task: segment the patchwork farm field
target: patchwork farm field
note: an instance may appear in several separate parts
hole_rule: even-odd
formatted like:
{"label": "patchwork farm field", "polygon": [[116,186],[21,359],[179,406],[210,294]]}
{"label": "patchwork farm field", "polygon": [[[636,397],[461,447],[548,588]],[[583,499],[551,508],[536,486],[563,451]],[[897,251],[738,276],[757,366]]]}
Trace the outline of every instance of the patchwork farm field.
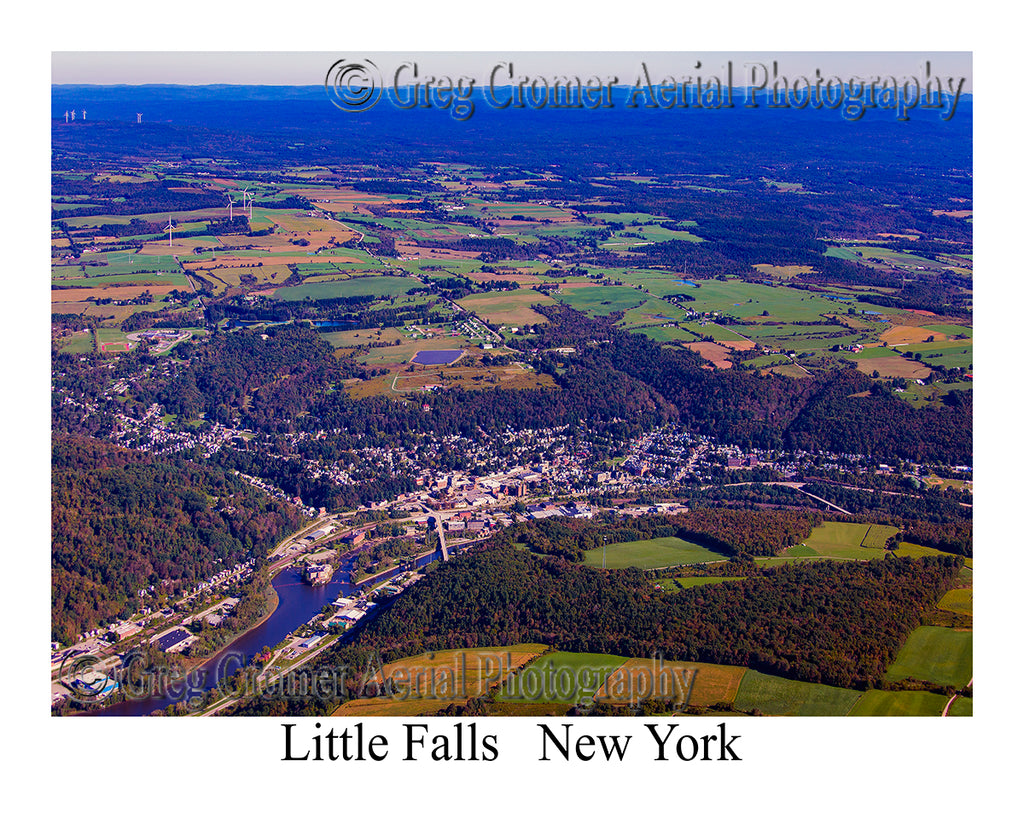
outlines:
{"label": "patchwork farm field", "polygon": [[392,695],[347,701],[333,713],[337,716],[408,716],[434,713],[451,704],[465,704],[468,699],[483,696],[492,688],[499,685],[512,673],[521,669],[548,649],[544,644],[518,644],[512,645],[431,652],[394,661],[383,666],[383,677],[379,674],[372,679],[379,684],[389,681]]}
{"label": "patchwork farm field", "polygon": [[948,591],[939,602],[938,607],[943,610],[966,615],[973,615],[973,589],[969,588],[959,588]]}

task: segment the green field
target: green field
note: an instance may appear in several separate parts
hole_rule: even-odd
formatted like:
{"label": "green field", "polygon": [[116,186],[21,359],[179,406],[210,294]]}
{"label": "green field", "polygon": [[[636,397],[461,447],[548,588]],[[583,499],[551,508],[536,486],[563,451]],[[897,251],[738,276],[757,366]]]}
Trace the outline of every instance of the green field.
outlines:
{"label": "green field", "polygon": [[942,324],[936,325],[925,325],[924,329],[937,331],[951,338],[957,335],[964,335],[969,338],[973,338],[973,331],[971,327],[967,326]]}
{"label": "green field", "polygon": [[527,289],[519,289],[511,291],[479,293],[467,296],[457,302],[467,310],[475,313],[491,324],[501,324],[516,325],[546,323],[547,319],[530,308],[534,305],[540,304],[547,305],[555,303],[549,296]]}
{"label": "green field", "polygon": [[740,580],[745,579],[745,577],[721,576],[700,576],[696,577],[663,578],[650,581],[653,586],[659,587],[664,591],[675,591],[681,589],[687,589],[707,585],[713,585],[724,582]]}
{"label": "green field", "polygon": [[778,558],[767,558],[762,562],[775,563],[784,560],[800,560],[825,558],[863,560],[883,557],[885,541],[899,531],[896,527],[874,524],[826,521],[814,528],[804,543],[793,546],[781,552]]}
{"label": "green field", "polygon": [[94,344],[92,331],[88,330],[75,332],[62,342],[59,348],[61,352],[86,354],[94,352]]}
{"label": "green field", "polygon": [[934,626],[921,626],[912,633],[885,675],[888,680],[897,681],[908,679],[920,680],[941,685],[964,686],[973,677],[973,633]]}
{"label": "green field", "polygon": [[[929,547],[911,543],[903,542],[899,542],[895,554],[900,557],[913,557],[938,556],[948,555],[948,553]],[[973,570],[973,558],[964,558],[964,564],[966,569]]]}
{"label": "green field", "polygon": [[699,338],[689,331],[680,327],[671,327],[650,326],[646,327],[634,327],[629,331],[643,334],[654,341],[663,343],[667,342],[676,341],[687,343],[697,341]]}
{"label": "green field", "polygon": [[180,267],[176,259],[171,255],[147,255],[126,251],[91,254],[83,257],[91,263],[85,265],[84,273],[80,264],[52,266],[52,278],[63,278],[88,275],[92,277],[132,274],[137,274],[140,270],[173,273],[180,273]]}
{"label": "green field", "polygon": [[961,716],[973,716],[973,697],[957,697],[953,702],[946,715],[952,717]]}
{"label": "green field", "polygon": [[955,341],[935,342],[906,345],[901,345],[900,349],[921,355],[921,362],[930,365],[940,364],[948,369],[959,367],[965,369],[973,365],[973,346],[971,341]]}
{"label": "green field", "polygon": [[849,716],[940,716],[948,699],[943,695],[925,691],[891,691],[871,690],[864,693],[849,712]]}
{"label": "green field", "polygon": [[274,293],[273,298],[288,301],[315,300],[368,295],[381,297],[405,295],[409,290],[421,286],[419,282],[402,277],[368,276],[337,281],[309,283],[291,287],[280,288]]}
{"label": "green field", "polygon": [[747,711],[756,709],[765,714],[793,716],[841,716],[847,714],[859,698],[861,692],[825,685],[796,681],[748,670],[743,677],[735,701],[735,707]]}
{"label": "green field", "polygon": [[956,613],[971,615],[973,614],[973,590],[969,588],[964,588],[960,589],[952,589],[945,594],[938,604],[938,608]]}
{"label": "green field", "polygon": [[575,288],[554,294],[556,298],[574,308],[598,316],[606,316],[612,313],[636,307],[646,301],[646,297],[633,288],[625,286],[591,286],[589,287]]}
{"label": "green field", "polygon": [[[608,544],[606,567],[613,569],[631,567],[652,568],[726,560],[726,555],[711,551],[700,545],[675,537],[663,537],[654,539],[613,544]],[[601,567],[605,549],[598,548],[584,552],[584,565],[597,567]]]}
{"label": "green field", "polygon": [[600,689],[608,675],[623,664],[628,658],[613,655],[560,652],[542,656],[527,666],[518,674],[511,675],[495,698],[499,701],[510,702],[520,701],[537,702],[573,703],[588,701]]}

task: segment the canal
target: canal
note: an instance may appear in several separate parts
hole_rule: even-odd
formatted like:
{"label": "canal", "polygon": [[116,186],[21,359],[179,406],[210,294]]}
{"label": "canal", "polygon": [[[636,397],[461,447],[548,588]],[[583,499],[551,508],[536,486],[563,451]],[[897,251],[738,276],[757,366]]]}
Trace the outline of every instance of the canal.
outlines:
{"label": "canal", "polygon": [[[273,578],[272,585],[278,597],[278,606],[265,621],[243,634],[189,673],[185,680],[170,683],[163,689],[164,693],[140,697],[130,697],[124,701],[89,713],[98,716],[142,716],[166,708],[174,703],[192,698],[216,686],[247,665],[266,647],[273,647],[339,597],[358,595],[360,586],[375,585],[401,574],[405,570],[396,568],[355,585],[348,581],[349,574],[345,563],[326,584],[312,586],[302,580],[300,573],[293,567],[286,567]],[[439,551],[418,557],[415,564],[418,569],[440,558]]]}

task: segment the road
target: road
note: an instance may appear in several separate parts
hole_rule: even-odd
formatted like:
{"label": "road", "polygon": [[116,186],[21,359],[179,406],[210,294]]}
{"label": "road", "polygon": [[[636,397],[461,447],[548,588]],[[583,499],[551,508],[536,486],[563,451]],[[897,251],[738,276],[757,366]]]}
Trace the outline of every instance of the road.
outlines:
{"label": "road", "polygon": [[[759,485],[766,485],[785,486],[809,496],[846,515],[853,515],[850,511],[846,510],[839,506],[803,489],[806,483],[791,481],[748,481],[731,484],[727,486]],[[709,485],[710,488],[718,488],[718,485]]]}

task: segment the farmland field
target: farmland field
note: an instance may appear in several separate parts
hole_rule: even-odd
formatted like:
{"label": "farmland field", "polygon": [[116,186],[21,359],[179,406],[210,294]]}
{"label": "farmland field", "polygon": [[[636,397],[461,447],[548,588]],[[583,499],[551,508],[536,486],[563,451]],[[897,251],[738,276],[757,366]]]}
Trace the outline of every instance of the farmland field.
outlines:
{"label": "farmland field", "polygon": [[854,523],[837,521],[826,521],[814,528],[804,543],[789,548],[780,553],[779,558],[768,558],[765,562],[774,563],[782,559],[795,559],[799,560],[823,558],[865,560],[883,557],[886,539],[898,532],[896,527],[873,524]]}
{"label": "farmland field", "polygon": [[[676,537],[663,537],[648,540],[609,544],[607,548],[607,568],[624,568],[628,567],[651,568],[718,561],[726,559],[725,555],[709,550],[702,546]],[[584,565],[600,567],[603,560],[604,548],[597,548],[584,552]]]}
{"label": "farmland field", "polygon": [[707,585],[714,585],[718,583],[745,579],[744,577],[720,576],[684,576],[685,577],[651,579],[651,583],[656,587],[660,587],[662,590],[670,592],[681,589],[687,589]]}
{"label": "farmland field", "polygon": [[382,277],[369,276],[338,281],[312,283],[277,289],[274,294],[273,298],[286,301],[317,300],[367,295],[376,296],[395,296],[404,295],[413,288],[423,286],[417,281],[400,277]]}
{"label": "farmland field", "polygon": [[849,712],[849,716],[940,716],[948,700],[944,695],[925,691],[892,691],[870,690],[864,693]]}
{"label": "farmland field", "polygon": [[646,696],[655,699],[665,699],[678,702],[685,700],[688,688],[689,697],[688,705],[706,707],[733,702],[746,671],[743,667],[692,662],[662,662],[650,659],[632,658],[612,672],[597,694],[598,700],[618,704],[635,704]]}
{"label": "farmland field", "polygon": [[406,716],[433,713],[451,704],[464,703],[471,698],[482,696],[513,672],[528,664],[545,651],[547,646],[540,644],[517,644],[515,645],[430,652],[391,662],[383,666],[383,679],[379,673],[372,679],[376,682],[390,681],[391,695],[365,699],[350,700],[334,712],[339,716]]}
{"label": "farmland field", "polygon": [[699,354],[701,357],[710,362],[716,367],[722,369],[727,369],[733,366],[732,361],[728,358],[732,351],[728,348],[714,342],[699,341],[682,345],[688,349]]}
{"label": "farmland field", "polygon": [[973,589],[967,588],[949,590],[939,602],[938,607],[943,610],[969,615],[973,614]]}
{"label": "farmland field", "polygon": [[959,697],[955,698],[946,715],[951,717],[964,716],[968,717],[973,716],[973,697]]}
{"label": "farmland field", "polygon": [[626,662],[627,658],[613,655],[560,652],[554,652],[540,657],[517,674],[511,675],[495,699],[505,701],[550,702],[570,703],[585,702],[594,696],[602,686],[609,674]]}
{"label": "farmland field", "polygon": [[541,304],[546,305],[553,304],[554,300],[550,297],[531,290],[516,290],[511,292],[473,294],[458,301],[465,309],[475,313],[492,325],[517,325],[546,323],[548,319],[531,309],[533,305]]}
{"label": "farmland field", "polygon": [[752,670],[746,670],[735,698],[735,707],[744,710],[756,709],[766,714],[797,716],[832,716],[848,714],[859,698],[861,692],[820,684],[802,682],[765,674]]}
{"label": "farmland field", "polygon": [[624,286],[586,286],[577,288],[560,290],[556,294],[557,299],[578,310],[600,316],[606,316],[612,313],[629,309],[640,305],[646,300],[645,296],[633,288]]}
{"label": "farmland field", "polygon": [[941,685],[964,686],[973,676],[973,636],[971,632],[931,626],[921,626],[912,633],[886,674],[886,679],[897,681],[907,679],[921,680]]}

